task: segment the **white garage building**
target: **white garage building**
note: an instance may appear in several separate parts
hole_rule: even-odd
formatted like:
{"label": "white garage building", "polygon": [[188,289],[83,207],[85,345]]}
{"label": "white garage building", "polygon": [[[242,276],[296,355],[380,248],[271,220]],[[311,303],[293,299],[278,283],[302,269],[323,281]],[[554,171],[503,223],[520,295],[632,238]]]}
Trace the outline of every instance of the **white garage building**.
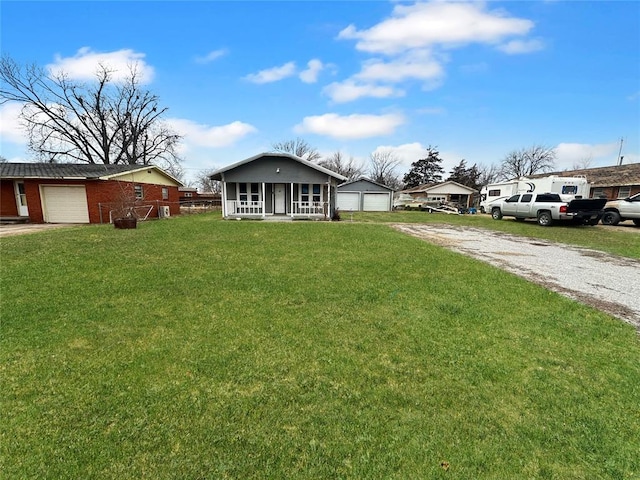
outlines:
{"label": "white garage building", "polygon": [[339,210],[343,212],[352,211],[391,211],[393,204],[393,189],[365,178],[361,178],[356,180],[343,183],[337,187],[337,206]]}

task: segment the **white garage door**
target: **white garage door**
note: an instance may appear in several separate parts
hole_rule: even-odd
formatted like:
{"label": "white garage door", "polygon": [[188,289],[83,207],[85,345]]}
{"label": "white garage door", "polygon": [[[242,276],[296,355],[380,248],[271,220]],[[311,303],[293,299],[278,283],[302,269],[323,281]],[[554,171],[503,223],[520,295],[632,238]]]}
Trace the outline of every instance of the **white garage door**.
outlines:
{"label": "white garage door", "polygon": [[337,205],[339,210],[344,211],[359,211],[359,200],[360,196],[359,192],[338,192],[337,197]]}
{"label": "white garage door", "polygon": [[44,211],[44,221],[50,223],[89,223],[89,218],[86,194],[84,186],[43,186],[42,192]]}
{"label": "white garage door", "polygon": [[389,193],[365,193],[363,199],[363,211],[389,211],[390,199]]}

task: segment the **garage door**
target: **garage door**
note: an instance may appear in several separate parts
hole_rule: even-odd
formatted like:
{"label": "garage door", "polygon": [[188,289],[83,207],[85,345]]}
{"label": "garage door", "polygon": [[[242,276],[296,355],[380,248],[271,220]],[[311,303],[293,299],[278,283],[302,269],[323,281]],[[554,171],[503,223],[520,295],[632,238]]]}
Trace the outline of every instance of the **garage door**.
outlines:
{"label": "garage door", "polygon": [[44,186],[42,192],[44,211],[44,221],[50,223],[89,223],[89,218],[86,194],[84,186]]}
{"label": "garage door", "polygon": [[390,197],[389,193],[365,193],[363,199],[363,211],[389,211],[390,207]]}
{"label": "garage door", "polygon": [[346,211],[359,211],[359,202],[360,196],[359,192],[338,192],[337,197],[337,205],[339,210]]}

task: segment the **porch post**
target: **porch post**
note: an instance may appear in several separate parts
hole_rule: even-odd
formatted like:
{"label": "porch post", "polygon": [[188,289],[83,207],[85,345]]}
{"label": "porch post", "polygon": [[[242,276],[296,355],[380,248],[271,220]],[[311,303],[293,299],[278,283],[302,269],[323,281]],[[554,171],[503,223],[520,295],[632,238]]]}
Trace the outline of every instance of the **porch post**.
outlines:
{"label": "porch post", "polygon": [[293,220],[294,216],[294,192],[293,181],[290,185],[290,207],[291,217]]}
{"label": "porch post", "polygon": [[227,192],[226,183],[224,177],[224,172],[221,176],[222,184],[222,210],[223,218],[226,218],[228,214],[227,211],[227,203],[226,205],[227,197]]}
{"label": "porch post", "polygon": [[[331,212],[331,182],[330,177],[327,184],[328,188],[328,197],[327,201],[328,209],[326,213],[327,214],[324,215],[328,215],[329,219],[333,218],[332,217]],[[325,217],[326,220],[326,216]]]}
{"label": "porch post", "polygon": [[265,218],[266,206],[265,184],[263,181],[262,186],[262,216],[263,220]]}

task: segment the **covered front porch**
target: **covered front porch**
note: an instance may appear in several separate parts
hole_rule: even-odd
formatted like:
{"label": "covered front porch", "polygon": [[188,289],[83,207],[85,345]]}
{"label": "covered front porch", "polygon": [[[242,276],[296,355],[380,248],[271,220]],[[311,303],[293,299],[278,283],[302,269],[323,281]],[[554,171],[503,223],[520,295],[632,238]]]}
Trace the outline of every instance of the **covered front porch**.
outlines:
{"label": "covered front porch", "polygon": [[331,213],[335,207],[335,192],[330,183],[321,184],[317,183],[279,183],[237,182],[231,183],[223,182],[223,217],[228,218],[253,218],[282,217],[294,219],[301,219],[305,218],[326,220],[331,218]]}

